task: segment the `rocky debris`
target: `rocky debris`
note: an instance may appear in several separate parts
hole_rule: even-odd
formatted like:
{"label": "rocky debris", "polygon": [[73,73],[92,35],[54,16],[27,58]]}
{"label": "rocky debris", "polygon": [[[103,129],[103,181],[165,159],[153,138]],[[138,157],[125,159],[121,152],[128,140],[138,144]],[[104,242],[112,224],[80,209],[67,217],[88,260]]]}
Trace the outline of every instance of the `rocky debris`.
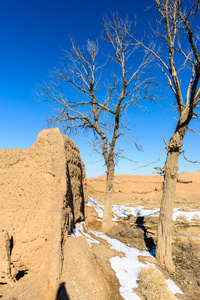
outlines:
{"label": "rocky debris", "polygon": [[44,130],[40,132],[34,145],[26,150],[22,149],[4,149],[0,150],[0,211],[1,215],[0,222],[0,297],[4,299],[18,299],[35,300],[44,299],[55,300],[60,285],[63,268],[63,262],[67,261],[66,252],[66,242],[68,236],[77,221],[84,220],[85,210],[85,169],[80,157],[79,150],[75,143],[69,138],[61,133],[59,128]]}

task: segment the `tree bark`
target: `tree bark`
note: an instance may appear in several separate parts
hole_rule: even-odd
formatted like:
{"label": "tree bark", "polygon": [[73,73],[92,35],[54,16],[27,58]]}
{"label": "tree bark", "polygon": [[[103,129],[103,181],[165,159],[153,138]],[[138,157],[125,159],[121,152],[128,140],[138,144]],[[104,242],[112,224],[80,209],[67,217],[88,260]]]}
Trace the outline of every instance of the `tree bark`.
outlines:
{"label": "tree bark", "polygon": [[105,201],[103,218],[102,223],[102,230],[107,233],[112,229],[112,208],[113,202],[114,184],[114,161],[110,161],[107,168],[106,186],[106,190]]}
{"label": "tree bark", "polygon": [[178,166],[179,151],[173,152],[168,152],[167,158],[164,169],[164,173],[163,192],[161,202],[160,214],[158,226],[157,240],[156,257],[162,265],[164,265],[168,270],[173,272],[175,270],[172,258],[172,218],[174,203],[174,199],[176,187]]}
{"label": "tree bark", "polygon": [[179,127],[179,130],[176,130],[169,143],[168,148],[167,158],[163,170],[164,175],[163,188],[163,192],[161,202],[160,214],[159,219],[158,225],[157,240],[156,257],[162,265],[168,269],[169,271],[174,272],[175,270],[172,257],[172,221],[175,194],[176,190],[176,186],[178,175],[178,163],[180,152],[185,134],[187,130],[187,123],[184,127]]}

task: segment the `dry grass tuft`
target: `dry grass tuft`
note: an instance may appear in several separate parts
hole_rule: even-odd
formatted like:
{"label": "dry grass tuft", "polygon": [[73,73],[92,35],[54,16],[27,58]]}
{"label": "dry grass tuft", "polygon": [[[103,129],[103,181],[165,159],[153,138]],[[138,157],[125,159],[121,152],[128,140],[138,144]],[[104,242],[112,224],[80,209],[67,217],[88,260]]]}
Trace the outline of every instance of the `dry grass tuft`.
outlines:
{"label": "dry grass tuft", "polygon": [[188,201],[187,197],[182,197],[181,202],[183,203],[187,203]]}
{"label": "dry grass tuft", "polygon": [[156,217],[145,217],[145,224],[152,225],[157,225],[158,223],[158,219],[160,218]]}
{"label": "dry grass tuft", "polygon": [[144,233],[142,229],[137,227],[133,229],[126,225],[119,225],[115,227],[114,227],[110,233],[109,234],[112,238],[116,238],[117,239],[119,237],[132,239],[137,238],[144,238]]}
{"label": "dry grass tuft", "polygon": [[200,216],[197,214],[195,214],[192,219],[192,221],[197,223],[198,225],[200,222]]}
{"label": "dry grass tuft", "polygon": [[188,224],[189,222],[186,217],[185,215],[179,215],[176,220],[178,222],[184,224]]}
{"label": "dry grass tuft", "polygon": [[151,266],[149,267],[145,267],[141,268],[141,274],[140,272],[141,277],[139,281],[139,283],[140,291],[145,298],[147,300],[175,300],[176,298],[169,290],[166,282],[164,276],[157,268]]}

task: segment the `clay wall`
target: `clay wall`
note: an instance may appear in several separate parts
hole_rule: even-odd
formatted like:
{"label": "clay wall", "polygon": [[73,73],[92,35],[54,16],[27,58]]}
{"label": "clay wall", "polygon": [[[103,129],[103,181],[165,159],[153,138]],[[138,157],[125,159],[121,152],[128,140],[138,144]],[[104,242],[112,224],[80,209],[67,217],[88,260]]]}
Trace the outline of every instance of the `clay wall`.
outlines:
{"label": "clay wall", "polygon": [[[17,292],[16,286],[25,282],[30,281],[30,288],[35,285],[34,292],[24,291],[20,299],[55,299],[56,292],[60,282],[64,257],[64,252],[65,242],[69,233],[76,222],[84,219],[85,201],[84,193],[85,177],[85,169],[80,157],[79,150],[75,143],[66,136],[62,134],[58,128],[41,131],[34,145],[26,150],[22,149],[4,149],[0,150],[0,262],[0,296],[1,294],[1,285],[8,285],[12,286],[12,294]],[[38,280],[33,280],[34,276]]]}

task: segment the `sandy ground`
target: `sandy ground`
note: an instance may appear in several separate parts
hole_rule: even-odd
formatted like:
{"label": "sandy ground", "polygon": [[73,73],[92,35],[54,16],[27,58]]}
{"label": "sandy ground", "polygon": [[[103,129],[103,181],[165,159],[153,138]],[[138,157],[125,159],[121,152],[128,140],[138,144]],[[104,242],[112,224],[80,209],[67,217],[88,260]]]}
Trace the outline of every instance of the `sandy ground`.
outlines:
{"label": "sandy ground", "polygon": [[[200,219],[198,215],[195,221],[195,213],[200,211],[200,170],[194,173],[180,173],[178,178],[184,181],[193,181],[190,183],[177,183],[175,202],[173,233],[173,254],[176,270],[175,274],[168,274],[165,270],[161,269],[176,281],[186,295],[179,295],[177,299],[192,299],[196,300],[200,299],[200,275],[199,271],[200,267]],[[114,200],[115,209],[119,209],[117,205],[129,206],[130,208],[127,214],[121,214],[122,222],[120,227],[118,222],[113,221],[115,226],[113,230],[112,236],[126,244],[139,249],[147,249],[147,247],[155,247],[157,230],[158,214],[156,214],[152,217],[148,217],[148,211],[147,212],[142,224],[144,232],[141,234],[135,226],[136,219],[132,212],[139,207],[143,207],[143,211],[139,212],[142,214],[147,210],[157,210],[160,206],[160,202],[162,194],[162,185],[163,177],[155,175],[150,176],[130,175],[115,175]],[[97,200],[100,206],[104,204],[104,193],[106,185],[106,176],[100,176],[99,178],[87,178],[88,195]],[[90,212],[91,222],[87,221],[89,228],[93,228],[99,230],[101,226],[100,222],[95,214]],[[149,245],[145,242],[144,233],[150,242]]]}
{"label": "sandy ground", "polygon": [[[173,237],[173,257],[176,270],[175,274],[171,274],[160,266],[154,257],[155,253],[156,237],[157,232],[158,216],[157,209],[147,210],[135,207],[127,207],[123,205],[115,205],[113,213],[113,229],[109,236],[121,242],[125,245],[129,245],[131,248],[149,252],[151,255],[146,258],[144,254],[140,256],[139,260],[144,263],[147,262],[152,263],[158,267],[160,271],[164,274],[166,279],[172,279],[180,288],[185,293],[176,295],[177,299],[189,299],[200,300],[200,276],[199,272],[200,264],[200,211],[194,210],[184,211],[175,209],[174,212]],[[102,215],[101,211],[102,206],[97,203],[94,211],[94,206],[87,206],[87,216],[86,220],[87,230],[100,230],[101,226],[100,218]],[[142,300],[143,299],[139,289],[135,289]],[[191,213],[195,216],[195,214],[199,218],[192,218]],[[133,268],[136,268],[137,263],[133,263]],[[184,218],[182,218],[182,213],[185,213]],[[131,259],[130,264],[132,263],[133,259]],[[139,216],[136,215],[139,211]]]}
{"label": "sandy ground", "polygon": [[[115,179],[115,189],[113,213],[113,229],[109,236],[101,235],[101,217],[103,213],[102,207],[105,184],[105,176],[88,180],[88,196],[99,200],[95,208],[95,203],[86,206],[86,219],[80,234],[69,236],[66,242],[66,260],[64,261],[61,281],[56,300],[102,300],[123,299],[127,300],[144,299],[137,284],[139,277],[135,279],[131,295],[123,296],[121,292],[126,284],[126,272],[131,271],[128,278],[132,280],[137,269],[140,264],[148,265],[150,263],[155,265],[164,275],[166,280],[171,279],[184,294],[176,294],[176,299],[185,300],[189,299],[200,300],[200,226],[200,218],[194,219],[195,212],[200,212],[200,171],[192,174],[179,174],[182,180],[192,180],[192,184],[178,184],[175,205],[173,231],[173,256],[176,269],[175,274],[170,274],[159,265],[154,256],[155,251],[158,217],[158,211],[162,186],[162,177],[154,176],[143,177],[145,176],[117,175]],[[0,283],[0,298],[4,300],[27,300],[19,295],[21,291],[27,290],[26,275],[17,282],[18,288],[6,285]],[[117,250],[109,243],[110,239],[120,242],[121,248]],[[134,259],[129,255],[137,250],[145,251]],[[117,261],[123,264],[117,269],[113,269]],[[31,298],[37,300],[44,300],[39,296]]]}
{"label": "sandy ground", "polygon": [[[114,190],[114,204],[120,204],[137,206],[138,205],[142,205],[146,207],[160,207],[160,202],[162,194],[162,187],[163,177],[158,175],[145,176],[139,175],[115,175]],[[176,191],[175,204],[176,207],[182,207],[186,206],[190,208],[196,208],[200,207],[200,170],[194,173],[180,173],[178,178],[184,181],[193,181],[190,183],[185,184],[181,183],[177,183]],[[95,178],[87,178],[87,187],[89,196],[90,196],[96,199],[101,203],[103,203],[105,194],[106,182],[106,176],[102,176]]]}

